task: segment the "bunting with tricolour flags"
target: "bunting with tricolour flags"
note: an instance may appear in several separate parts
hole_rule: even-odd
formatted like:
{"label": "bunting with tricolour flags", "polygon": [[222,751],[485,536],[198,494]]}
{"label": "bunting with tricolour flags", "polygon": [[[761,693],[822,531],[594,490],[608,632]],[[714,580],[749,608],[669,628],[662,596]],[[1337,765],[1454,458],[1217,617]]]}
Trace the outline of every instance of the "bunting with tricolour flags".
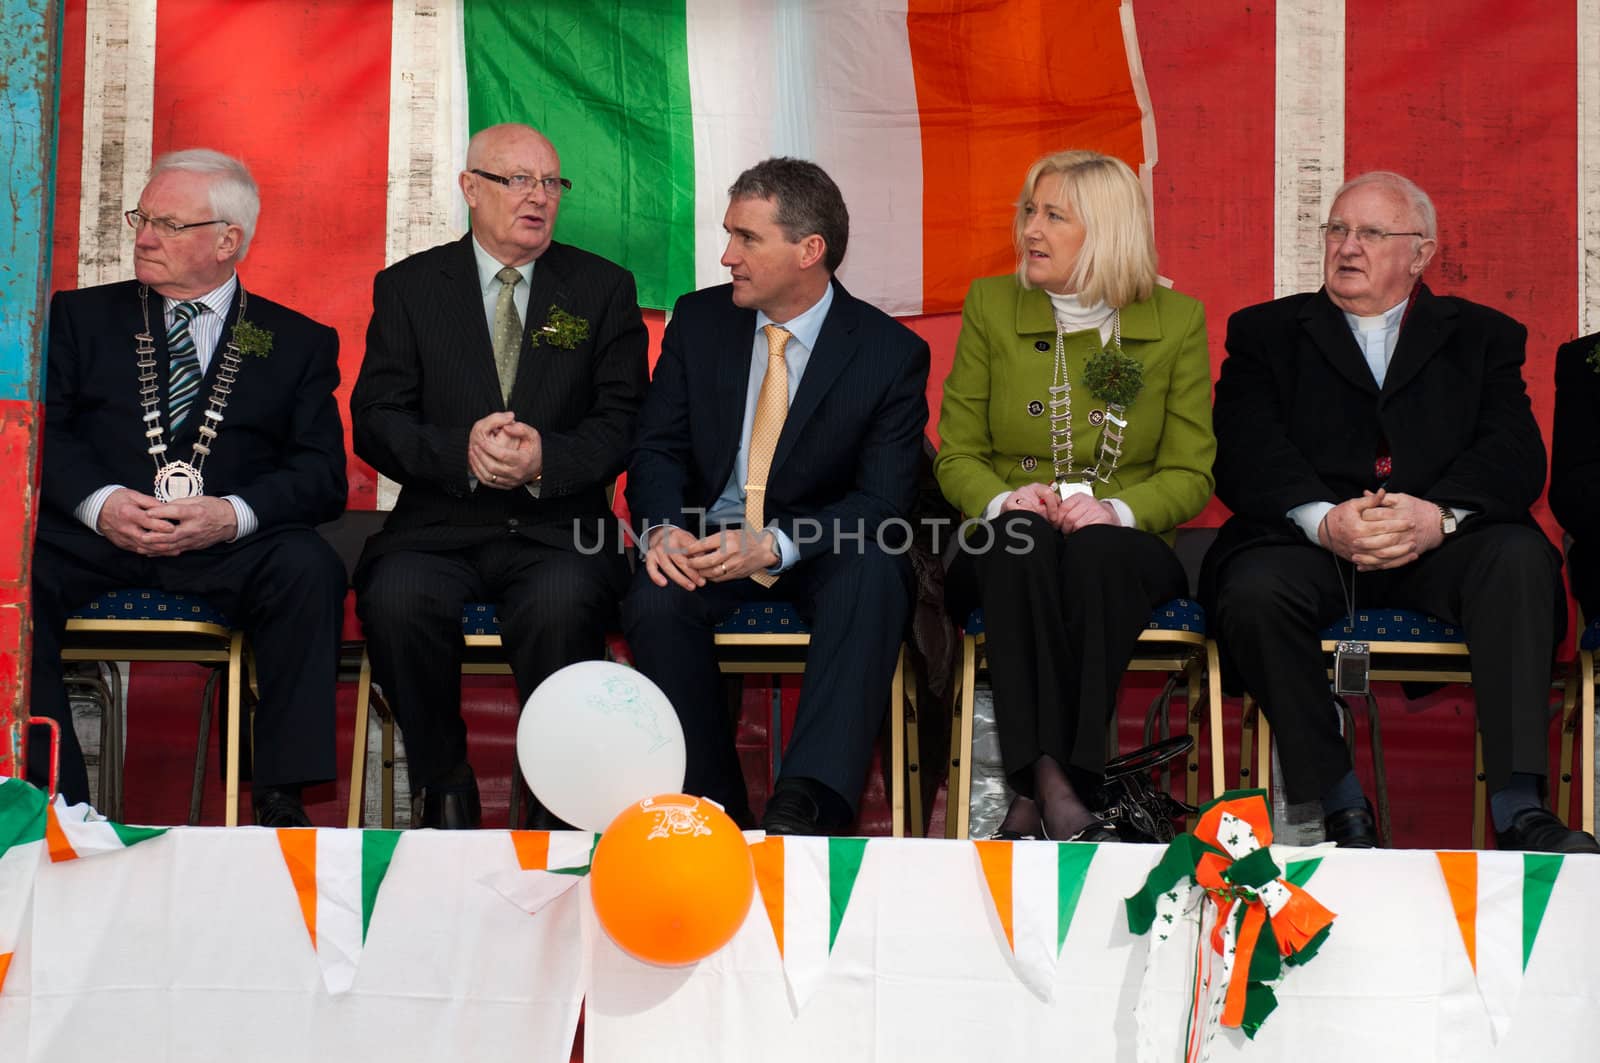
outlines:
{"label": "bunting with tricolour flags", "polygon": [[59,794],[52,800],[42,791],[23,780],[0,776],[0,991],[4,985],[33,894],[35,876],[43,858],[56,863],[115,852],[166,833],[166,828],[133,827],[111,822],[83,803],[69,805]]}
{"label": "bunting with tricolour flags", "polygon": [[276,832],[281,853],[329,994],[343,994],[352,986],[384,878],[387,874],[402,832],[391,830],[362,830],[283,828]]}
{"label": "bunting with tricolour flags", "polygon": [[594,849],[599,839],[598,833],[574,831],[517,830],[508,832],[518,870],[497,872],[485,877],[484,884],[530,915],[536,914],[577,885],[590,871]]}
{"label": "bunting with tricolour flags", "polygon": [[1053,997],[1057,964],[1097,845],[1043,841],[984,841],[973,842],[980,875],[1019,977],[1031,991],[1048,1003]]}
{"label": "bunting with tricolour flags", "polygon": [[1538,853],[1438,852],[1437,858],[1468,961],[1490,1021],[1491,1034],[1498,1043],[1511,1028],[1526,969],[1534,950],[1547,905],[1563,864],[1563,855]]}
{"label": "bunting with tricolour flags", "polygon": [[791,1005],[797,1014],[820,986],[847,912],[869,840],[862,838],[835,838],[770,835],[750,847],[756,882],[772,929],[788,985]]}

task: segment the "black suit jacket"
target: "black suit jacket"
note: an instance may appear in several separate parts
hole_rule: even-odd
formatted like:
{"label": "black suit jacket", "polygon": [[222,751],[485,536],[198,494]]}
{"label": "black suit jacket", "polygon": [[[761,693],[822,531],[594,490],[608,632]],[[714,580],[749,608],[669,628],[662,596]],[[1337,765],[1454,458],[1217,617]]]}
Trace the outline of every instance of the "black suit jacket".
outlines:
{"label": "black suit jacket", "polygon": [[[260,535],[284,527],[312,527],[340,515],[346,502],[344,434],[333,392],[338,382],[336,331],[251,292],[247,297],[246,319],[273,335],[271,352],[262,358],[245,354],[217,437],[202,468],[208,496],[239,495],[256,514]],[[84,499],[107,484],[118,483],[147,494],[153,489],[154,462],[148,453],[139,398],[134,336],[144,329],[136,281],[58,292],[52,300],[49,337],[39,537],[82,556],[120,550],[76,519],[72,512]],[[168,440],[168,457],[188,461],[222,358],[214,353],[182,433]],[[167,394],[168,357],[163,297],[150,291],[148,303],[161,396]],[[240,298],[236,293],[218,346],[220,352],[238,318]],[[222,554],[236,545],[222,542],[207,549]],[[170,429],[170,417],[163,404],[162,423]]]}
{"label": "black suit jacket", "polygon": [[[603,258],[553,241],[534,267],[519,366],[508,405],[520,420],[541,432],[543,452],[541,495],[471,485],[467,457],[469,430],[482,417],[508,407],[502,400],[470,235],[409,257],[377,274],[366,355],[350,400],[355,453],[403,487],[383,530],[369,542],[362,564],[394,549],[461,549],[484,542],[509,530],[553,546],[572,547],[578,533],[590,549],[600,528],[614,550],[620,542],[605,491],[623,469],[634,420],[648,380],[647,339],[631,274]],[[588,337],[571,349],[531,340],[548,321],[552,305],[588,322]]]}
{"label": "black suit jacket", "polygon": [[[884,520],[907,515],[914,497],[927,411],[928,346],[919,336],[877,309],[852,297],[834,280],[834,298],[786,418],[769,473],[765,515],[795,542],[803,560],[832,550],[834,526],[853,533],[859,524],[870,537]],[[729,480],[740,446],[756,322],[756,311],[735,306],[729,284],[691,293],[678,300],[668,325],[629,465],[627,500],[639,527],[668,522],[696,531]]]}
{"label": "black suit jacket", "polygon": [[1498,311],[1459,298],[1435,296],[1422,285],[1403,325],[1382,388],[1378,387],[1344,317],[1322,289],[1247,308],[1229,318],[1226,358],[1216,388],[1213,417],[1217,437],[1216,494],[1232,511],[1207,559],[1204,588],[1233,551],[1255,543],[1308,541],[1286,515],[1294,506],[1321,501],[1336,504],[1380,487],[1374,460],[1386,448],[1393,462],[1388,489],[1475,511],[1460,534],[1497,522],[1533,523],[1528,511],[1544,487],[1545,452],[1521,375],[1527,330]]}
{"label": "black suit jacket", "polygon": [[1552,512],[1574,541],[1569,555],[1571,583],[1588,620],[1600,618],[1600,528],[1600,369],[1588,361],[1600,344],[1600,333],[1567,343],[1558,350],[1556,364],[1556,394],[1549,501]]}

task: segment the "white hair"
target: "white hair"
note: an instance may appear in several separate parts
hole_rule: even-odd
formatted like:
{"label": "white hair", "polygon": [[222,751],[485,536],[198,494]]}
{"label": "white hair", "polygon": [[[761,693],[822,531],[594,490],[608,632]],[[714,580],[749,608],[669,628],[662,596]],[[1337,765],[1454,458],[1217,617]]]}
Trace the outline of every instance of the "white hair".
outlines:
{"label": "white hair", "polygon": [[1417,220],[1416,224],[1424,239],[1437,239],[1437,220],[1435,208],[1426,192],[1411,180],[1395,172],[1378,170],[1361,174],[1345,182],[1335,193],[1334,202],[1355,188],[1371,184],[1380,185],[1394,192],[1408,203]]}
{"label": "white hair", "polygon": [[242,235],[235,261],[244,260],[254,234],[260,207],[259,190],[249,170],[242,161],[215,150],[196,148],[167,153],[155,159],[150,176],[152,180],[163,172],[178,171],[200,174],[211,178],[208,193],[211,210],[218,218],[241,228]]}

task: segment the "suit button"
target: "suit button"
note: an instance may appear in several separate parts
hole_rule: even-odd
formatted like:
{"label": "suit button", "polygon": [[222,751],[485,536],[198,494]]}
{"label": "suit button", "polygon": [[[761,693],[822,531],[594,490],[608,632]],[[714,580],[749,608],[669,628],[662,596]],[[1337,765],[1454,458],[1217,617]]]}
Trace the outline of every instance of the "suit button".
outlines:
{"label": "suit button", "polygon": [[519,520],[516,518],[510,518],[507,523],[509,528],[516,529],[519,525]]}

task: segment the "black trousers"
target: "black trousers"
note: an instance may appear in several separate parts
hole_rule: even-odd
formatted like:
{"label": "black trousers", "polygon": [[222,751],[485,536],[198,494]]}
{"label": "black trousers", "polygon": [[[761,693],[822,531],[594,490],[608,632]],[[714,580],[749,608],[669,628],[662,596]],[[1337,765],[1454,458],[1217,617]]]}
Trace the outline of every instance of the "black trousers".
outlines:
{"label": "black trousers", "polygon": [[505,651],[522,703],[549,674],[573,662],[603,658],[605,633],[612,628],[627,572],[625,560],[612,549],[587,555],[509,534],[468,549],[432,551],[398,550],[381,556],[358,571],[357,607],[367,641],[375,681],[382,687],[403,734],[413,792],[419,792],[467,759],[467,729],[461,712],[462,608],[468,602],[496,602]]}
{"label": "black trousers", "polygon": [[[261,698],[253,732],[253,779],[258,786],[286,786],[325,781],[335,777],[335,678],[346,581],[344,566],[332,548],[311,529],[285,529],[254,535],[222,551],[202,551],[173,558],[144,558],[99,539],[72,553],[41,539],[35,546],[32,577],[34,638],[32,711],[61,723],[61,791],[69,802],[88,800],[88,781],[82,752],[74,733],[62,678],[61,645],[67,617],[104,591],[117,588],[144,587],[203,597],[245,631],[256,658]],[[48,733],[35,727],[29,737],[28,779],[43,787],[48,759]]]}
{"label": "black trousers", "polygon": [[782,761],[782,776],[821,781],[856,811],[878,732],[888,706],[890,687],[910,608],[913,577],[909,558],[868,542],[798,563],[767,589],[751,580],[710,583],[692,593],[674,584],[658,588],[641,565],[622,608],[624,631],[639,669],[662,689],[678,713],[687,743],[686,793],[713,798],[738,821],[749,816],[748,798],[725,705],[713,642],[714,627],[744,601],[785,600],[792,602],[812,627],[795,727]]}
{"label": "black trousers", "polygon": [[1573,595],[1578,602],[1584,618],[1589,624],[1600,618],[1600,540],[1590,541],[1575,541],[1568,552],[1568,573]]}
{"label": "black trousers", "polygon": [[1087,527],[1064,536],[1037,513],[1009,512],[974,534],[951,567],[946,598],[956,622],[963,622],[974,604],[983,604],[988,660],[1003,762],[1014,789],[1027,796],[1033,795],[1032,765],[1044,754],[1058,762],[1077,786],[1092,786],[1103,777],[1109,725],[1116,714],[1116,691],[1140,634],[1157,606],[1187,593],[1187,576],[1171,548],[1159,536],[1133,529],[1101,525]]}
{"label": "black trousers", "polygon": [[[1513,773],[1548,773],[1548,710],[1553,652],[1566,627],[1566,605],[1560,582],[1560,557],[1539,530],[1522,525],[1499,524],[1470,529],[1401,569],[1354,575],[1355,608],[1388,607],[1419,610],[1462,627],[1470,650],[1478,726],[1483,738],[1487,786],[1491,793],[1506,787]],[[1338,729],[1318,633],[1348,609],[1339,573],[1350,586],[1351,567],[1310,542],[1246,547],[1227,560],[1217,576],[1216,619],[1225,656],[1245,689],[1257,697],[1273,726],[1289,801],[1316,800],[1353,766]]]}

